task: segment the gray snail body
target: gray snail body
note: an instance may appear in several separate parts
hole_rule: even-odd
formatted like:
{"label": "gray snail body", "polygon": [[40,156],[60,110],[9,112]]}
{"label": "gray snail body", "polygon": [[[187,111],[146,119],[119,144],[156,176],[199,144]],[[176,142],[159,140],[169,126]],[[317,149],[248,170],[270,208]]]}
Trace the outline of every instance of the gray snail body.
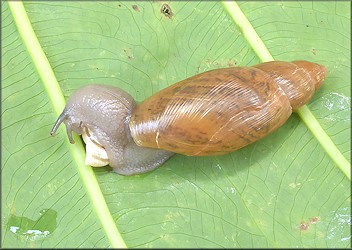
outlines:
{"label": "gray snail body", "polygon": [[93,154],[93,158],[100,157],[102,161],[97,161],[96,166],[110,165],[117,174],[128,175],[139,174],[153,170],[167,160],[175,153],[187,155],[219,155],[232,152],[264,137],[281,126],[287,120],[291,113],[309,101],[324,79],[326,72],[325,66],[304,61],[296,61],[291,63],[274,61],[260,64],[250,67],[236,67],[213,70],[196,75],[173,85],[159,92],[137,105],[131,96],[121,89],[106,85],[88,85],[79,89],[70,96],[65,108],[53,127],[52,136],[63,121],[65,125],[70,142],[74,143],[71,135],[72,131],[83,136],[88,148],[88,142],[103,154]]}
{"label": "gray snail body", "polygon": [[110,166],[119,166],[114,168],[115,172],[124,175],[128,175],[145,172],[145,165],[149,168],[154,168],[160,165],[175,153],[161,150],[146,148],[141,149],[133,140],[128,126],[131,113],[136,104],[133,98],[125,92],[117,88],[106,85],[87,85],[72,94],[68,100],[65,108],[52,130],[51,135],[57,129],[61,122],[65,123],[68,136],[70,143],[74,143],[71,133],[74,132],[81,135],[85,132],[84,129],[89,128],[88,136],[94,135],[93,142],[105,149],[108,157]]}

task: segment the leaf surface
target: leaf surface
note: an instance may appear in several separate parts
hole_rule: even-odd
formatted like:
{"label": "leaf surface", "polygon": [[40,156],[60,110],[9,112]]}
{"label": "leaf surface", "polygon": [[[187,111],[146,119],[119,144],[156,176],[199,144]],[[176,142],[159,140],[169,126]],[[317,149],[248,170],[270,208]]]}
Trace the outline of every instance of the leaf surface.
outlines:
{"label": "leaf surface", "polygon": [[[293,114],[286,124],[274,133],[260,141],[228,155],[213,157],[190,157],[177,155],[156,170],[142,175],[126,177],[115,174],[106,166],[95,171],[106,201],[121,234],[128,247],[350,247],[351,232],[350,182],[335,165],[297,115]],[[160,11],[162,2],[150,2],[26,2],[25,6],[35,32],[54,71],[66,98],[76,89],[90,83],[110,84],[124,89],[139,101],[176,82],[198,73],[216,68],[239,65],[246,66],[261,62],[219,2],[169,2],[174,15],[170,18]],[[7,247],[106,247],[110,244],[94,212],[69,151],[67,139],[62,129],[54,139],[48,134],[56,118],[48,96],[19,36],[7,3],[3,1],[2,20],[3,37],[2,49],[2,246]],[[239,2],[241,8],[275,59],[287,61],[301,59],[317,62],[327,66],[328,78],[308,106],[341,152],[350,161],[350,5],[346,2]]]}

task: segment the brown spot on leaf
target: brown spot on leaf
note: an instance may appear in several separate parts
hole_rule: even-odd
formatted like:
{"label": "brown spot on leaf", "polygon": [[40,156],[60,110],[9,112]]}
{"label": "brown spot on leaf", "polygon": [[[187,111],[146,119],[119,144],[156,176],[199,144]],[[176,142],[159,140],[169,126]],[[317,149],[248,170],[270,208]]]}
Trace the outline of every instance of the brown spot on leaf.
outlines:
{"label": "brown spot on leaf", "polygon": [[140,10],[138,6],[136,5],[132,5],[133,10],[138,11],[136,12],[140,12]]}
{"label": "brown spot on leaf", "polygon": [[306,221],[301,221],[300,226],[300,230],[305,231],[309,229],[309,223],[304,222]]}
{"label": "brown spot on leaf", "polygon": [[299,225],[300,230],[305,231],[309,229],[310,225],[316,224],[320,219],[320,218],[316,216],[317,217],[314,217],[310,218],[308,222],[302,221],[301,220],[300,227]]}
{"label": "brown spot on leaf", "polygon": [[309,219],[310,224],[315,224],[321,219],[318,217],[314,217]]}

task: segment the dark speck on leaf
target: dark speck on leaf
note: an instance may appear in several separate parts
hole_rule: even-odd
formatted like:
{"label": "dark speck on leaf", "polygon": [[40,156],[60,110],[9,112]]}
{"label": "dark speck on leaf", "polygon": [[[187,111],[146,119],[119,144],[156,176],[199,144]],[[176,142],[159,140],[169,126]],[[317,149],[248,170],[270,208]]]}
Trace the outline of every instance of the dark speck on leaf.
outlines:
{"label": "dark speck on leaf", "polygon": [[313,48],[312,47],[311,52],[313,55],[316,55],[316,50],[317,49]]}
{"label": "dark speck on leaf", "polygon": [[171,19],[171,18],[173,15],[173,13],[169,5],[165,3],[161,6],[160,12],[165,16]]}
{"label": "dark speck on leaf", "polygon": [[140,12],[140,10],[138,6],[136,5],[132,5],[133,10],[138,11],[136,12]]}

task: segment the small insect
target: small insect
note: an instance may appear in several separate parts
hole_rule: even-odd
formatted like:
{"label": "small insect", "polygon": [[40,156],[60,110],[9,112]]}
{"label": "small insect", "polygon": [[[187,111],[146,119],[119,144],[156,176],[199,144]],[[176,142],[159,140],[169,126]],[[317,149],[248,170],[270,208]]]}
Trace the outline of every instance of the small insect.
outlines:
{"label": "small insect", "polygon": [[171,18],[172,18],[173,14],[174,15],[169,5],[165,3],[161,6],[160,12],[166,16],[166,17]]}
{"label": "small insect", "polygon": [[221,155],[237,150],[266,136],[274,131],[284,124],[293,112],[308,102],[322,83],[326,74],[325,66],[305,61],[283,62],[273,61],[263,63],[249,67],[232,67],[212,70],[191,77],[170,86],[158,92],[139,104],[126,92],[121,89],[106,85],[88,85],[79,89],[70,96],[64,109],[51,130],[53,136],[61,123],[65,124],[68,138],[73,144],[72,131],[82,136],[86,144],[86,165],[103,166],[109,164],[115,172],[124,175],[138,174],[150,171],[159,166],[176,153],[192,156]]}

